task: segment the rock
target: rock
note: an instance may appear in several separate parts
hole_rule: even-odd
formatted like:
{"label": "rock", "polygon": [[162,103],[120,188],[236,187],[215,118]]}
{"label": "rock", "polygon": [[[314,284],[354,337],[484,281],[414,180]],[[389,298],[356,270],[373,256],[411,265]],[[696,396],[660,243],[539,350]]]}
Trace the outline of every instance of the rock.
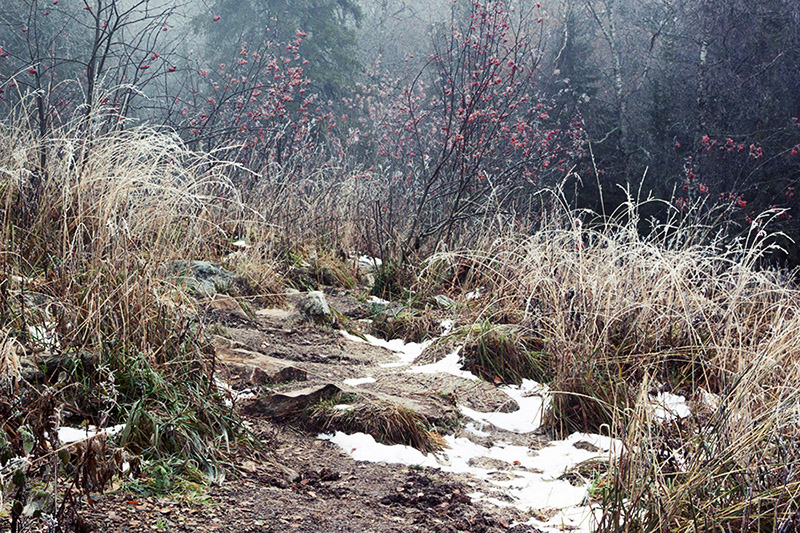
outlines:
{"label": "rock", "polygon": [[320,324],[331,324],[333,321],[333,315],[324,294],[320,291],[311,291],[302,298],[298,304],[298,308],[306,318]]}
{"label": "rock", "polygon": [[328,383],[291,392],[283,393],[276,393],[266,398],[259,398],[249,404],[245,409],[247,414],[265,416],[272,419],[280,420],[301,414],[306,408],[323,400],[328,399],[341,392],[340,388],[335,385]]}
{"label": "rock", "polygon": [[263,354],[246,349],[240,344],[218,336],[214,336],[211,341],[217,357],[228,372],[229,376],[239,380],[247,385],[256,386],[271,384],[285,383],[293,381],[304,381],[308,378],[306,371],[298,368],[282,360]]}
{"label": "rock", "polygon": [[237,300],[230,296],[217,294],[213,298],[208,304],[208,308],[215,311],[220,311],[244,320],[249,320],[248,316]]}
{"label": "rock", "polygon": [[172,262],[169,268],[169,272],[175,279],[177,284],[182,285],[188,290],[202,297],[212,297],[219,293],[237,296],[246,294],[248,290],[248,285],[245,279],[215,263],[207,261],[188,261],[181,260]]}
{"label": "rock", "polygon": [[271,363],[262,360],[258,365],[252,365],[235,362],[225,362],[223,365],[231,377],[246,385],[253,386],[261,386],[267,384],[277,384],[295,381],[303,381],[307,379],[307,373],[290,365],[284,364],[276,359]]}
{"label": "rock", "polygon": [[327,299],[336,311],[346,317],[353,319],[364,319],[369,318],[372,314],[370,304],[360,301],[353,297],[347,294],[328,294]]}
{"label": "rock", "polygon": [[362,274],[360,278],[359,285],[369,288],[375,285],[376,279],[375,275],[371,272],[367,272],[369,273]]}
{"label": "rock", "polygon": [[67,353],[58,354],[49,351],[37,352],[30,351],[19,353],[19,374],[26,381],[30,383],[37,383],[45,381],[60,369],[72,372],[78,367],[87,372],[94,372],[99,362],[98,355],[87,352]]}

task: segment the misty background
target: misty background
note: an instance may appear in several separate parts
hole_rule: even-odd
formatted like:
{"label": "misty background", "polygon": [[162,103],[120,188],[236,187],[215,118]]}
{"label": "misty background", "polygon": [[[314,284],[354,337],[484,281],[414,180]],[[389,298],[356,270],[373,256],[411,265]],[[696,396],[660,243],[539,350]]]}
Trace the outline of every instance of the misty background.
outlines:
{"label": "misty background", "polygon": [[492,214],[521,227],[535,225],[547,208],[535,191],[560,184],[570,203],[593,210],[601,221],[629,199],[663,198],[664,202],[642,205],[640,227],[645,232],[650,216],[662,220],[671,213],[710,221],[729,238],[746,238],[767,219],[787,253],[774,255],[773,260],[797,265],[797,186],[800,164],[800,6],[793,0],[740,1],[682,0],[552,0],[543,2],[348,0],[206,0],[198,3],[175,0],[7,0],[0,16],[0,96],[4,114],[30,123],[41,135],[76,120],[92,134],[143,123],[178,134],[194,149],[216,151],[250,169],[236,178],[243,195],[257,195],[266,182],[290,182],[327,168],[306,189],[362,172],[376,186],[358,200],[376,235],[398,240],[401,254],[469,232],[469,221]]}

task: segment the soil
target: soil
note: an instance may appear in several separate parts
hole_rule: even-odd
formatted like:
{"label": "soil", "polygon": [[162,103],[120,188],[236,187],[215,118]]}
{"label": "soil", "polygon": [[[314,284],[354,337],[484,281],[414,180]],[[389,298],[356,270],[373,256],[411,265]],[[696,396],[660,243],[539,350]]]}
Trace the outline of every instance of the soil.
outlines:
{"label": "soil", "polygon": [[[177,497],[141,498],[132,493],[119,492],[98,497],[92,506],[80,510],[81,515],[100,531],[115,532],[174,531],[268,532],[505,532],[517,516],[494,507],[473,504],[467,494],[476,490],[455,477],[433,470],[417,470],[393,465],[354,462],[332,443],[319,440],[299,429],[258,420],[258,427],[281,462],[282,469],[276,469],[274,464],[242,459],[237,477],[207,490],[201,501]],[[297,473],[294,481],[289,481],[283,467]]]}
{"label": "soil", "polygon": [[[482,411],[518,409],[495,386],[483,381],[470,381],[445,374],[410,374],[379,365],[398,361],[396,355],[385,349],[347,339],[334,328],[318,326],[303,320],[290,300],[286,309],[262,309],[248,319],[216,309],[214,331],[236,351],[235,365],[248,355],[256,367],[260,356],[279,360],[303,371],[306,380],[280,384],[251,383],[241,374],[230,373],[230,384],[235,390],[257,390],[258,400],[234,400],[245,419],[268,451],[260,457],[242,455],[224,482],[191,496],[176,494],[160,497],[143,497],[123,488],[93,497],[92,505],[83,500],[76,509],[85,524],[85,531],[118,532],[170,531],[278,532],[463,532],[539,531],[529,526],[513,526],[529,518],[514,508],[472,501],[470,493],[481,492],[502,500],[503,495],[485,481],[440,471],[380,463],[355,462],[335,444],[318,439],[318,433],[295,418],[274,421],[258,414],[257,402],[273,394],[332,384],[343,390],[412,404],[440,431],[468,435],[459,422],[455,401]],[[546,444],[543,436],[498,433],[490,437],[469,437],[485,446],[495,437],[536,449]],[[334,301],[352,315],[353,322],[362,318],[363,308],[354,298],[339,294]],[[425,364],[445,355],[446,351],[433,345],[424,355]],[[375,382],[348,388],[344,379],[374,377]],[[497,476],[509,465],[497,462]],[[226,363],[226,352],[217,352],[220,362]]]}

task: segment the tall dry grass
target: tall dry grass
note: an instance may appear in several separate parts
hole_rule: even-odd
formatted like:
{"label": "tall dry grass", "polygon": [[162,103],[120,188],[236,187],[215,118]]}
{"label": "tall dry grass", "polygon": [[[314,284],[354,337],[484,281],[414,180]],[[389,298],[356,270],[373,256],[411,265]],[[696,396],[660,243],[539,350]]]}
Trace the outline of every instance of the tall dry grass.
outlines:
{"label": "tall dry grass", "polygon": [[[638,206],[632,203],[603,224],[592,223],[599,218],[581,211],[551,214],[541,228],[525,236],[515,232],[488,235],[476,246],[432,256],[424,270],[421,286],[457,278],[464,292],[477,289],[483,296],[467,304],[468,321],[482,325],[471,330],[469,341],[490,348],[496,332],[513,331],[520,348],[509,357],[507,347],[494,352],[507,359],[483,366],[497,369],[514,359],[516,374],[535,367],[537,379],[547,375],[554,402],[545,419],[552,432],[601,431],[621,439],[625,450],[593,490],[604,510],[601,531],[794,531],[799,525],[800,414],[800,292],[788,273],[760,266],[772,239],[761,230],[769,212],[740,239],[725,238],[719,228],[681,217],[679,212],[644,236],[639,231]],[[654,415],[653,394],[664,391],[686,396],[695,411],[691,417],[666,421]]]}
{"label": "tall dry grass", "polygon": [[[217,478],[224,451],[237,438],[237,420],[223,402],[214,383],[214,353],[205,349],[203,319],[181,285],[171,275],[170,265],[176,260],[221,260],[234,249],[231,244],[240,228],[264,225],[244,205],[228,177],[233,168],[210,155],[190,152],[176,136],[139,128],[88,137],[81,129],[62,128],[46,139],[39,138],[24,124],[0,123],[0,271],[0,324],[3,339],[16,339],[35,361],[47,353],[56,366],[0,402],[3,413],[2,428],[13,449],[21,449],[20,428],[29,428],[41,453],[56,445],[54,427],[61,422],[104,424],[128,423],[120,442],[130,450],[158,460],[178,460],[184,467]],[[47,406],[34,400],[47,396]]]}

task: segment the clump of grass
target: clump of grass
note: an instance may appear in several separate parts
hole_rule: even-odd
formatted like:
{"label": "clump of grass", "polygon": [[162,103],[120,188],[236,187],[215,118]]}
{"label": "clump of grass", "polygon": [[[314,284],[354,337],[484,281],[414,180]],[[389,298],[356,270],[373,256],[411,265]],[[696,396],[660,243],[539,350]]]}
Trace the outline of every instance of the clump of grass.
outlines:
{"label": "clump of grass", "polygon": [[544,351],[545,345],[544,341],[531,335],[525,335],[521,327],[507,324],[494,325],[486,319],[467,335],[462,352],[463,366],[489,382],[521,384],[522,379],[531,379],[539,381],[548,381],[550,368],[549,354]]}
{"label": "clump of grass", "polygon": [[325,285],[350,289],[354,288],[358,282],[353,264],[347,260],[346,254],[342,252],[318,251],[309,258],[310,268],[310,275],[317,281],[319,285]]}
{"label": "clump of grass", "polygon": [[439,433],[433,430],[425,417],[408,407],[389,402],[365,398],[361,396],[344,393],[336,396],[329,400],[320,402],[309,408],[306,414],[311,425],[321,431],[363,432],[372,436],[379,442],[390,444],[403,444],[412,446],[424,452],[434,452],[442,450],[445,446],[445,442]]}
{"label": "clump of grass", "polygon": [[798,419],[797,407],[800,396],[794,386],[765,394],[763,383],[772,379],[770,365],[763,361],[754,361],[723,393],[719,407],[707,418],[695,416],[678,422],[655,421],[647,404],[646,386],[643,386],[631,416],[626,419],[619,433],[626,452],[611,464],[610,471],[597,486],[595,494],[603,511],[599,526],[601,530],[616,531],[624,529],[642,531],[792,531],[798,528],[800,481],[797,472],[800,456],[796,446]]}
{"label": "clump of grass", "polygon": [[371,294],[378,297],[389,300],[404,298],[409,297],[409,288],[415,284],[415,276],[411,267],[406,263],[402,263],[391,259],[387,259],[375,269],[375,281],[371,288]]}
{"label": "clump of grass", "polygon": [[[19,343],[25,353],[50,354],[57,363],[35,384],[18,383],[21,397],[49,399],[23,404],[6,395],[0,399],[4,415],[0,425],[16,455],[24,451],[18,428],[31,427],[34,454],[51,448],[57,423],[127,424],[118,442],[129,450],[153,460],[179,459],[175,463],[203,471],[210,479],[219,479],[228,446],[240,439],[239,422],[216,392],[214,359],[203,351],[204,333],[192,300],[165,279],[166,267],[178,260],[205,259],[218,261],[229,250],[230,234],[246,213],[235,189],[225,176],[226,165],[208,156],[188,151],[177,137],[140,129],[114,132],[88,139],[77,130],[62,130],[43,140],[24,128],[2,123],[0,127],[0,269],[8,279],[22,280],[19,286],[5,285],[0,293],[0,324],[5,342]],[[22,306],[28,285],[34,287],[47,305],[33,303]]]}
{"label": "clump of grass", "polygon": [[235,251],[224,258],[223,265],[244,278],[249,286],[249,292],[252,300],[260,304],[269,305],[281,305],[285,300],[284,288],[286,284],[284,276],[280,274],[280,268],[278,262],[269,249],[263,246],[258,246],[247,249]]}
{"label": "clump of grass", "polygon": [[433,313],[428,309],[417,309],[410,307],[397,309],[388,308],[373,317],[372,329],[378,336],[388,339],[401,338],[410,342],[420,342],[426,338],[433,336],[438,332],[439,325]]}

